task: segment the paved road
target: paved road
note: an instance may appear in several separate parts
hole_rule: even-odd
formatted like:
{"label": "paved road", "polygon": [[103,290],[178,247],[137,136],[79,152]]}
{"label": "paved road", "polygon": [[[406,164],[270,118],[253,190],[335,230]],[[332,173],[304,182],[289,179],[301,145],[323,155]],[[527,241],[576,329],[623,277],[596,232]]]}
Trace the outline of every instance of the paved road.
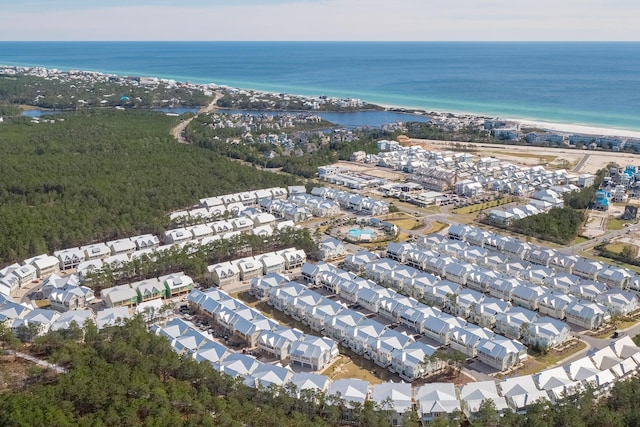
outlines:
{"label": "paved road", "polygon": [[590,154],[585,154],[577,164],[572,171],[573,172],[579,172],[582,167],[590,157]]}

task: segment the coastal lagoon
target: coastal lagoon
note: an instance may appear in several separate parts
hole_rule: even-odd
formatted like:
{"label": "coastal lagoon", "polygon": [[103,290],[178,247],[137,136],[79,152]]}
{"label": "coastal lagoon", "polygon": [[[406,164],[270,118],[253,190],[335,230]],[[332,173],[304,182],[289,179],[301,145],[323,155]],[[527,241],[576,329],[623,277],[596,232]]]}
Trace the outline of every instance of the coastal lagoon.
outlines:
{"label": "coastal lagoon", "polygon": [[317,96],[321,95],[358,98],[374,103],[445,112],[467,112],[475,114],[635,130],[640,129],[640,43],[576,42],[329,42],[0,42],[0,63],[8,65],[44,66],[51,68],[92,70],[123,75],[149,76],[201,83],[210,83],[282,93]]}

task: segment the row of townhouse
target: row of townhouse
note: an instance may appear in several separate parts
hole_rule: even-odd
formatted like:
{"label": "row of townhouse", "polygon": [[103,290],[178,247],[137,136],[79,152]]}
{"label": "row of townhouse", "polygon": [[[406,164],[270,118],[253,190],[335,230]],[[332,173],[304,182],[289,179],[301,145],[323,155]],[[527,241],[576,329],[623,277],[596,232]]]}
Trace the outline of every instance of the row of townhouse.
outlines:
{"label": "row of townhouse", "polygon": [[[635,293],[615,288],[610,290],[606,284],[563,272],[555,273],[554,269],[518,260],[512,261],[498,254],[487,256],[488,251],[484,248],[468,246],[463,242],[453,241],[440,237],[437,242],[424,239],[416,244],[393,244],[388,247],[388,256],[405,262],[409,265],[445,278],[449,281],[532,310],[537,310],[561,320],[565,319],[579,326],[591,329],[596,328],[608,320],[610,316],[628,313],[637,309],[638,299]],[[455,292],[455,287],[450,284],[446,292]],[[414,288],[414,292],[423,288]],[[442,300],[442,291],[438,299]]]}
{"label": "row of townhouse", "polygon": [[236,336],[243,340],[251,348],[256,348],[260,351],[279,360],[289,359],[292,365],[315,370],[323,369],[332,363],[338,355],[337,343],[330,338],[307,335],[298,330],[282,326],[241,302],[229,296],[226,292],[213,288],[205,292],[193,291],[188,298],[189,303],[193,310],[207,316]]}
{"label": "row of townhouse", "polygon": [[[437,267],[433,262],[427,266],[429,258],[445,255],[458,259],[457,266],[449,267],[460,272],[453,275],[452,279],[474,289],[486,292],[491,282],[500,276],[508,275],[525,282],[526,286],[541,285],[554,291],[570,294],[580,299],[595,301],[601,293],[609,300],[613,294],[616,307],[602,300],[604,305],[609,305],[615,313],[632,311],[636,308],[633,293],[621,291],[619,287],[609,285],[562,271],[556,271],[557,267],[552,268],[531,261],[540,259],[547,251],[535,249],[529,252],[528,260],[524,261],[515,256],[511,258],[503,254],[473,244],[445,238],[429,236],[418,240],[417,245],[428,250],[415,250],[415,247],[405,244],[396,246],[393,251],[401,254],[408,264],[424,269]],[[614,267],[604,270],[603,277],[616,272],[621,272],[619,268]],[[475,242],[478,233],[468,236]],[[509,248],[511,242],[506,242],[505,251]],[[461,264],[465,267],[466,271],[461,270]],[[511,244],[511,251],[516,247]]]}
{"label": "row of townhouse", "polygon": [[532,244],[513,238],[499,235],[471,226],[457,224],[450,227],[448,233],[450,239],[466,242],[476,246],[487,248],[503,253],[511,259],[517,259],[541,266],[551,268],[558,272],[562,272],[575,275],[582,279],[602,282],[611,288],[628,289],[637,285],[640,290],[640,278],[629,270],[601,262],[574,255],[567,255],[555,249]]}
{"label": "row of townhouse", "polygon": [[302,250],[294,248],[289,248],[282,250],[263,254],[224,262],[208,266],[207,269],[209,275],[213,280],[215,284],[219,287],[243,281],[248,281],[272,274],[279,274],[302,266],[306,261],[306,253]]}
{"label": "row of townhouse", "polygon": [[[309,263],[302,267],[303,277],[315,286],[320,286],[337,295],[343,300],[362,307],[408,329],[415,333],[423,335],[445,346],[450,346],[471,357],[476,357],[498,370],[505,370],[523,361],[526,357],[526,348],[520,343],[504,337],[490,330],[468,323],[472,318],[462,318],[446,313],[434,306],[429,306],[419,302],[415,299],[398,293],[393,289],[380,286],[375,281],[385,282],[381,277],[371,280],[358,277],[354,273],[341,270],[329,264],[321,263],[314,265]],[[348,309],[342,311],[335,316],[331,323],[326,326],[326,333],[332,334],[336,339],[343,339],[356,353],[364,349],[345,334],[346,328],[359,326],[365,317],[361,314]],[[568,334],[568,328],[549,339],[564,340]],[[548,335],[542,336],[543,320],[539,325],[540,334],[538,340],[546,339]],[[395,262],[390,260],[381,259],[380,262]],[[442,301],[448,301],[445,292]]]}
{"label": "row of townhouse", "polygon": [[[364,266],[364,275],[378,283],[395,289],[425,302],[432,307],[438,307],[448,313],[463,320],[457,324],[453,320],[436,323],[446,336],[451,328],[460,328],[468,321],[486,328],[494,329],[498,333],[512,339],[521,340],[526,344],[549,348],[563,343],[569,338],[570,330],[564,322],[550,317],[540,317],[535,313],[522,307],[512,307],[511,300],[517,303],[515,298],[506,299],[496,297],[504,297],[501,286],[495,288],[501,292],[487,295],[470,288],[465,288],[447,279],[443,279],[389,259],[379,259]],[[362,290],[358,302],[372,311],[377,312],[384,316],[384,310],[371,303],[383,293],[396,292],[387,288],[377,292],[370,290]],[[526,321],[527,329],[520,329],[521,321],[514,329],[511,316],[517,311],[530,313]],[[475,358],[475,348],[468,351],[460,350]],[[527,301],[523,295],[522,306]],[[498,279],[492,282],[501,285]],[[373,289],[379,288],[376,284]],[[468,334],[462,334],[466,338]]]}
{"label": "row of townhouse", "polygon": [[8,297],[0,296],[0,322],[8,326],[17,337],[24,341],[30,341],[51,331],[67,329],[73,326],[83,328],[86,322],[90,320],[100,329],[121,324],[126,320],[132,318],[134,313],[127,307],[109,308],[95,312],[88,309],[82,309],[66,311],[61,313],[53,309],[33,308],[29,305],[16,303]]}
{"label": "row of townhouse", "polygon": [[311,195],[324,199],[332,200],[338,203],[341,209],[350,210],[369,216],[376,216],[385,214],[389,212],[389,207],[386,202],[357,194],[339,190],[328,187],[314,187],[311,192]]}
{"label": "row of townhouse", "polygon": [[[346,187],[350,189],[359,190],[376,187],[386,184],[386,180],[382,178],[377,178],[372,176],[362,175],[345,170],[343,171],[333,166],[320,166],[318,169],[318,174],[320,179],[335,185]],[[363,151],[358,151],[351,154],[352,161],[363,161],[367,154]]]}
{"label": "row of townhouse", "polygon": [[111,287],[101,290],[101,297],[104,304],[109,308],[116,307],[130,307],[153,300],[157,300],[176,297],[188,294],[194,288],[194,282],[190,277],[180,272],[128,284]]}
{"label": "row of townhouse", "polygon": [[[169,217],[172,223],[178,225],[191,225],[211,222],[226,219],[231,219],[241,217],[245,217],[251,220],[257,226],[268,224],[273,225],[275,222],[275,217],[268,215],[260,209],[260,204],[269,201],[281,201],[281,198],[277,198],[267,197],[256,200],[252,199],[248,200],[244,197],[240,197],[240,201],[232,201],[228,200],[226,204],[223,202],[216,205],[206,205],[187,210],[176,211],[170,214]],[[220,198],[212,198],[214,203],[220,201]],[[240,195],[244,195],[246,193],[240,193]]]}
{"label": "row of townhouse", "polygon": [[[421,342],[417,342],[409,335],[395,331],[376,321],[367,318],[362,314],[346,307],[346,305],[325,297],[296,282],[279,284],[274,283],[268,292],[266,299],[271,306],[310,326],[311,328],[324,334],[348,347],[357,354],[372,360],[381,367],[387,368],[409,381],[428,375],[443,367],[442,363],[428,361],[428,356],[432,355],[436,349]],[[305,268],[312,264],[305,264]]]}
{"label": "row of townhouse", "polygon": [[[240,203],[246,207],[254,207],[258,205],[260,200],[265,199],[283,199],[287,197],[289,193],[288,189],[277,187],[236,193],[219,196],[200,199],[199,206],[205,208],[210,208],[218,206],[228,206],[235,203]],[[296,191],[297,187],[293,187],[292,190]]]}
{"label": "row of townhouse", "polygon": [[226,347],[213,339],[210,334],[197,330],[190,324],[180,319],[174,319],[163,326],[155,325],[150,329],[157,335],[166,337],[169,341],[172,348],[177,353],[203,363],[208,363],[217,371],[233,377],[241,377],[246,385],[253,387],[263,387],[278,386],[283,387],[294,377],[294,373],[291,369],[276,365],[261,362],[254,356],[231,351]]}
{"label": "row of townhouse", "polygon": [[240,234],[252,234],[264,237],[272,235],[277,224],[275,216],[269,213],[256,213],[249,216],[241,216],[227,220],[222,220],[168,230],[164,234],[164,240],[167,244],[207,239],[206,243],[222,238],[227,239]]}
{"label": "row of townhouse", "polygon": [[[166,231],[163,237],[165,245],[161,246],[160,238],[151,234],[147,234],[55,251],[53,255],[43,254],[25,260],[21,265],[16,263],[0,269],[0,294],[11,295],[26,284],[38,278],[42,279],[54,273],[75,269],[84,277],[87,273],[100,270],[104,264],[120,266],[132,260],[170,249],[176,244],[191,243],[205,245],[221,238],[228,239],[240,233],[250,233],[265,237],[272,235],[275,228],[280,229],[295,225],[289,222],[276,222],[275,216],[255,209],[260,199],[271,200],[286,198],[288,193],[286,188],[272,188],[250,192],[239,193],[201,200],[199,209],[174,213],[172,219],[177,220],[189,218],[195,222],[199,222],[220,216],[220,212],[215,211],[215,207],[235,205],[236,209],[232,211],[233,216],[242,215],[242,217],[179,228]],[[291,187],[292,194],[301,191],[300,187]]]}
{"label": "row of townhouse", "polygon": [[92,244],[76,248],[69,248],[54,252],[54,256],[59,259],[60,270],[64,270],[77,269],[83,263],[98,260],[104,260],[112,256],[130,255],[138,251],[154,249],[160,246],[160,240],[155,236],[151,234],[142,235],[100,243]]}
{"label": "row of townhouse", "polygon": [[506,192],[517,195],[526,195],[536,189],[567,185],[583,187],[593,184],[593,174],[576,175],[563,170],[547,171],[543,166],[524,167],[515,165],[492,158],[482,158],[475,160],[469,153],[461,153],[457,155],[427,151],[419,147],[404,147],[387,153],[379,153],[376,157],[377,165],[411,173],[413,181],[421,183],[425,188],[440,191],[455,187],[456,193],[468,196],[475,196],[487,190]]}

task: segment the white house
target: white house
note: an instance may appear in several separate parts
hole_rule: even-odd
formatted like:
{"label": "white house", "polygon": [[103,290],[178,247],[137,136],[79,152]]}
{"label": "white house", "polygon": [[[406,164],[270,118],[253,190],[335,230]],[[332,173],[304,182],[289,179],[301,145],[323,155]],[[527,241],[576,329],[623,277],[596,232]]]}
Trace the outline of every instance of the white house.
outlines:
{"label": "white house", "polygon": [[345,255],[345,247],[343,243],[336,239],[331,237],[328,237],[319,244],[318,247],[319,258],[323,260],[329,260],[339,258]]}
{"label": "white house", "polygon": [[59,266],[60,270],[67,270],[76,268],[81,262],[85,261],[86,257],[84,251],[79,248],[71,248],[53,252],[55,256],[59,261]]}
{"label": "white house", "polygon": [[517,341],[506,338],[497,335],[490,340],[483,339],[478,346],[477,351],[479,360],[499,371],[503,371],[527,359],[526,347]]}
{"label": "white house", "polygon": [[519,414],[526,414],[527,407],[534,403],[549,401],[549,397],[546,392],[538,389],[533,379],[532,375],[527,375],[508,378],[497,384],[501,391],[501,395],[506,398],[507,402],[513,411]]}
{"label": "white house", "polygon": [[461,405],[456,388],[453,383],[428,383],[415,389],[415,398],[418,408],[418,412],[423,423],[429,423],[439,418],[443,418],[447,419],[453,417],[455,413],[461,412]]}
{"label": "white house", "polygon": [[302,339],[291,344],[290,353],[291,363],[295,366],[300,366],[304,368],[308,368],[314,370],[319,370],[324,368],[330,364],[339,354],[337,343],[329,338],[323,337],[323,338],[307,335]]}
{"label": "white house", "polygon": [[492,401],[496,410],[500,414],[508,407],[506,399],[499,394],[496,385],[495,381],[484,381],[480,382],[476,382],[463,385],[460,389],[460,400],[462,404],[462,412],[472,421],[479,410],[482,403],[487,400]]}
{"label": "white house", "polygon": [[567,341],[570,337],[571,330],[563,321],[549,317],[541,317],[530,323],[528,326],[526,334],[523,340],[526,344],[540,348],[549,349],[560,345]]}
{"label": "white house", "polygon": [[389,411],[390,425],[395,427],[404,425],[403,420],[404,414],[413,409],[412,392],[411,384],[405,383],[400,383],[387,382],[373,385],[370,398],[381,410]]}
{"label": "white house", "polygon": [[42,278],[54,273],[60,272],[60,263],[58,258],[54,256],[44,254],[24,261],[26,262],[24,263],[35,267],[37,277]]}
{"label": "white house", "polygon": [[566,322],[577,325],[587,329],[595,329],[610,318],[609,314],[606,312],[606,308],[598,304],[590,302],[586,302],[582,302],[569,305],[566,312]]}
{"label": "white house", "polygon": [[442,368],[444,364],[435,362],[428,361],[428,358],[435,353],[436,348],[427,344],[418,341],[414,341],[407,344],[401,349],[394,349],[391,358],[391,370],[396,373],[404,380],[410,382],[428,375]]}
{"label": "white house", "polygon": [[229,262],[225,262],[213,265],[207,267],[209,273],[213,279],[214,283],[219,287],[229,284],[235,283],[240,280],[240,273],[239,268],[235,265]]}

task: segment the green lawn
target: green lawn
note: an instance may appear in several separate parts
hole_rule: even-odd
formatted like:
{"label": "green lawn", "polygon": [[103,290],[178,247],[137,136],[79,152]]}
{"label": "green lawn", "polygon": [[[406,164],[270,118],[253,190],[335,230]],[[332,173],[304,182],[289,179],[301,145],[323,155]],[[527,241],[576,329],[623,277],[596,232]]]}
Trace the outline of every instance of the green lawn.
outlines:
{"label": "green lawn", "polygon": [[562,360],[573,355],[586,348],[586,343],[579,341],[577,344],[568,349],[561,351],[552,350],[545,355],[535,357],[530,355],[528,360],[522,365],[524,366],[516,371],[517,375],[521,376],[534,374],[550,367]]}
{"label": "green lawn", "polygon": [[625,223],[626,224],[631,222],[619,219],[613,218],[611,218],[607,220],[606,229],[609,230],[619,230],[623,228]]}
{"label": "green lawn", "polygon": [[577,236],[571,243],[571,245],[576,245],[582,243],[583,243],[589,240],[589,239],[586,238],[581,236]]}

